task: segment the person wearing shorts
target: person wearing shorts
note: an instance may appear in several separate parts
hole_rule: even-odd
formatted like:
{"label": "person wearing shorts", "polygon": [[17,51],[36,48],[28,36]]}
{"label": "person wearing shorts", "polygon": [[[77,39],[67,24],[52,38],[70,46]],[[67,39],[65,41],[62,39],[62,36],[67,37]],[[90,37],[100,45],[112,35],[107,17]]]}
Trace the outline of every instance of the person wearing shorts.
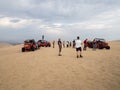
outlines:
{"label": "person wearing shorts", "polygon": [[82,57],[83,57],[82,54],[82,50],[81,45],[82,47],[82,42],[79,37],[80,36],[77,36],[77,40],[75,40],[75,44],[76,50],[77,58]]}

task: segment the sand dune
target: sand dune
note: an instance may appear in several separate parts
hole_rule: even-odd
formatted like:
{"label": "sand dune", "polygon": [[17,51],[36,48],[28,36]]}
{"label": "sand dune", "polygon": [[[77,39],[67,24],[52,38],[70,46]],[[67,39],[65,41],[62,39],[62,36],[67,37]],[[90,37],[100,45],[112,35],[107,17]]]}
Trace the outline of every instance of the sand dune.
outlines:
{"label": "sand dune", "polygon": [[0,48],[11,46],[13,46],[7,43],[0,43]]}
{"label": "sand dune", "polygon": [[11,46],[9,47],[0,48],[0,90],[120,90],[120,42],[110,42],[111,49],[109,50],[98,50],[94,51],[90,49],[87,49],[87,51],[83,51],[83,58],[79,58],[77,59],[75,54],[75,49],[71,48],[63,48],[62,55],[63,53],[63,55],[59,57],[58,54],[58,47],[52,48],[53,47],[47,48],[42,48],[33,52],[28,52],[22,53],[21,50],[22,45]]}

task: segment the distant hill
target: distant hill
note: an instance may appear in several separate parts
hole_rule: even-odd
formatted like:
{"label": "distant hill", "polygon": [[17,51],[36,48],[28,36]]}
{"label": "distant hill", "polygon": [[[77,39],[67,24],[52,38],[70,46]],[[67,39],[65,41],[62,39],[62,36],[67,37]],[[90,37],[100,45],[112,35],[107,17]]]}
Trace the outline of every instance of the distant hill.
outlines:
{"label": "distant hill", "polygon": [[13,45],[6,43],[0,43],[0,48],[11,46]]}
{"label": "distant hill", "polygon": [[12,41],[14,42],[10,41],[11,42],[7,41],[0,41],[0,48],[11,46],[16,45],[23,44],[21,43],[16,42]]}
{"label": "distant hill", "polygon": [[120,42],[120,40],[113,40],[113,42]]}
{"label": "distant hill", "polygon": [[15,42],[10,41],[12,42],[6,41],[0,41],[0,44],[4,44],[15,45],[21,44],[23,43]]}

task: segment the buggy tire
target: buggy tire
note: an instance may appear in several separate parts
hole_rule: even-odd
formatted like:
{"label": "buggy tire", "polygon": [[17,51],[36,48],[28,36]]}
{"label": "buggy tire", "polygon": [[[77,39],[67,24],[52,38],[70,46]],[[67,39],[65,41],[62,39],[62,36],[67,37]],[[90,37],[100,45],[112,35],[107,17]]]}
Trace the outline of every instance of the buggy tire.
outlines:
{"label": "buggy tire", "polygon": [[31,51],[35,51],[35,49],[32,45],[31,50]]}
{"label": "buggy tire", "polygon": [[51,45],[47,45],[50,47],[51,47]]}
{"label": "buggy tire", "polygon": [[106,46],[106,49],[110,49],[110,46]]}
{"label": "buggy tire", "polygon": [[22,51],[23,52],[25,52],[25,48],[23,46]]}
{"label": "buggy tire", "polygon": [[102,47],[100,44],[99,49],[103,49],[103,45]]}

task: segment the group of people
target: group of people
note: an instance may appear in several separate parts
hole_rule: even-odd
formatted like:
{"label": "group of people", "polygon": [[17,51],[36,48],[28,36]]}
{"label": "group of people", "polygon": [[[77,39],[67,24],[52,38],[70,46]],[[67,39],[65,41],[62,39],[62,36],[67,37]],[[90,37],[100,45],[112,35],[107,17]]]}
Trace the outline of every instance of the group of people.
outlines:
{"label": "group of people", "polygon": [[[97,46],[97,43],[94,39],[92,42],[92,46],[93,50],[96,50]],[[83,50],[87,50],[86,49],[88,46],[88,39],[85,39],[84,42],[84,46]]]}
{"label": "group of people", "polygon": [[[62,52],[61,54],[62,50],[62,45],[65,49],[65,45],[67,47],[71,47],[71,46],[76,49],[76,57],[79,58],[79,57],[82,58],[83,57],[82,54],[82,41],[81,41],[79,36],[77,36],[77,39],[72,42],[74,43],[72,43],[68,41],[67,40],[67,44],[66,45],[64,40],[63,43],[59,37],[57,44],[58,42],[59,51],[58,56],[62,56]],[[83,50],[87,50],[86,49],[88,46],[88,39],[86,39],[83,41],[84,45]],[[97,41],[93,40],[93,50],[95,50],[97,45],[96,46],[96,42]],[[55,46],[55,41],[53,41],[53,49]]]}
{"label": "group of people", "polygon": [[[82,49],[81,45],[82,47],[82,42],[79,37],[78,35],[77,38],[74,42],[75,42],[76,53],[76,57],[79,58],[79,57],[82,58],[83,57],[82,54]],[[58,39],[58,43],[59,51],[58,56],[62,56],[62,52],[61,54],[62,50],[62,42],[60,38]],[[54,43],[55,43],[55,42],[54,41]],[[63,41],[63,43],[64,43],[64,42]],[[74,43],[73,44],[74,46]],[[64,47],[64,44],[63,45]],[[70,45],[71,45],[71,44],[70,43]]]}

